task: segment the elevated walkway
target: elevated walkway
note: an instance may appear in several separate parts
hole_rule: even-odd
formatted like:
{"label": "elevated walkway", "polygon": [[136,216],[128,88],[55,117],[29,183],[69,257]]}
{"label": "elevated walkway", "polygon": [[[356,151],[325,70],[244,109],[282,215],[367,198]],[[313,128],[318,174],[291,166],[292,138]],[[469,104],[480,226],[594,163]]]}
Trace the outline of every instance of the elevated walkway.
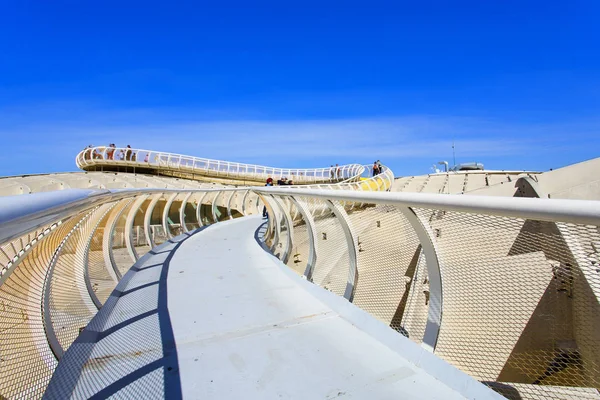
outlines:
{"label": "elevated walkway", "polygon": [[259,230],[266,225],[260,217],[253,216],[220,223],[170,240],[142,257],[123,278],[105,304],[62,358],[44,398],[87,398],[94,395],[105,398],[115,394],[121,397],[168,398],[272,398],[323,399],[344,397],[385,399],[400,398],[454,399],[459,398],[501,398],[498,394],[440,359],[342,298],[304,280],[261,247]]}
{"label": "elevated walkway", "polygon": [[140,149],[124,148],[117,148],[101,146],[83,149],[76,157],[76,163],[79,168],[85,171],[106,171],[161,175],[213,183],[243,185],[263,185],[269,176],[275,180],[285,177],[297,184],[322,184],[357,181],[366,170],[364,166],[357,164],[351,164],[333,167],[304,169],[292,168],[279,168],[195,157],[170,153]]}

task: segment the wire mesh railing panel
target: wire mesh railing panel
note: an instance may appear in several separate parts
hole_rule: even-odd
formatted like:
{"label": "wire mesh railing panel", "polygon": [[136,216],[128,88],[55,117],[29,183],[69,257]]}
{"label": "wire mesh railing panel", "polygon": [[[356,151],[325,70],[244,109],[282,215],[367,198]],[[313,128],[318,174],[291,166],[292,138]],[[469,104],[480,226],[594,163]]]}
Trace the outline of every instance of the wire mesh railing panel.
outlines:
{"label": "wire mesh railing panel", "polygon": [[353,303],[367,311],[377,318],[398,329],[415,273],[420,251],[419,241],[409,222],[398,209],[390,205],[379,205],[350,213],[349,217],[358,239],[358,282],[354,296]]}
{"label": "wire mesh railing panel", "polygon": [[132,198],[126,200],[128,203],[120,212],[114,224],[110,239],[112,255],[113,255],[113,260],[121,276],[125,274],[133,264],[135,261],[129,253],[127,246],[126,237],[129,233],[126,228],[127,217],[132,208],[135,200]]}
{"label": "wire mesh railing panel", "polygon": [[216,222],[213,217],[212,210],[212,205],[218,192],[208,192],[203,198],[200,207],[201,207],[200,212],[200,217],[203,225],[206,226]]}
{"label": "wire mesh railing panel", "polygon": [[46,329],[50,323],[62,351],[66,351],[78,335],[96,313],[97,309],[92,300],[85,281],[86,251],[90,236],[98,222],[105,214],[108,206],[104,205],[96,208],[85,215],[80,222],[66,238],[56,255],[48,271],[48,276],[45,283],[46,289],[44,296],[48,296],[44,303],[45,313],[51,319],[45,322]]}
{"label": "wire mesh railing panel", "polygon": [[315,239],[318,243],[317,252],[317,259],[312,277],[312,282],[343,297],[346,288],[350,264],[347,240],[341,223],[331,210],[328,208],[326,200],[300,197],[300,199],[307,203],[314,219],[317,236]]}
{"label": "wire mesh railing panel", "polygon": [[167,235],[162,224],[158,225],[150,225],[149,227],[151,235],[152,236],[156,246],[160,245],[168,240]]}
{"label": "wire mesh railing panel", "polygon": [[103,247],[104,243],[104,235],[108,233],[107,224],[115,210],[118,203],[111,204],[111,208],[101,218],[91,236],[89,246],[87,264],[88,272],[88,277],[92,289],[96,295],[100,303],[104,304],[117,283],[117,279],[107,254],[108,250]]}
{"label": "wire mesh railing panel", "polygon": [[562,386],[581,386],[600,387],[599,344],[592,332],[600,325],[598,301],[593,289],[594,282],[586,278],[585,268],[593,265],[597,256],[592,250],[599,237],[597,227],[592,227],[495,216],[425,210],[416,210],[418,215],[430,225],[440,257],[443,285],[443,319],[435,353],[478,379]]}
{"label": "wire mesh railing panel", "polygon": [[482,382],[486,385],[498,393],[510,400],[538,400],[553,399],[568,400],[572,399],[583,400],[597,400],[600,396],[597,389],[593,388],[554,386],[526,384],[497,382]]}
{"label": "wire mesh railing panel", "polygon": [[264,233],[263,239],[266,246],[270,249],[277,244],[276,242],[278,239],[277,228],[276,224],[277,218],[276,209],[273,203],[266,199],[264,202],[262,198],[260,202],[263,206],[263,218],[268,218],[268,223],[263,233]]}
{"label": "wire mesh railing panel", "polygon": [[293,222],[293,240],[291,244],[290,255],[287,264],[290,268],[300,275],[303,276],[305,272],[310,255],[310,240],[309,233],[310,227],[307,222],[292,201],[287,201],[285,206],[289,207]]}
{"label": "wire mesh railing panel", "polygon": [[30,252],[25,255],[0,287],[0,377],[0,394],[2,398],[36,398],[41,396],[49,381],[57,362],[48,344],[43,325],[41,309],[43,294],[43,286],[47,268],[54,253],[65,236],[79,220],[71,217],[34,245]]}
{"label": "wire mesh railing panel", "polygon": [[262,204],[260,208],[257,205],[257,201],[258,197],[255,193],[251,192],[246,196],[246,194],[242,199],[243,204],[243,208],[245,215],[249,215],[254,214],[261,212],[262,212]]}
{"label": "wire mesh railing panel", "polygon": [[241,215],[242,205],[242,201],[246,191],[237,191],[233,192],[226,192],[225,195],[227,199],[227,204],[229,208],[229,211],[234,219]]}
{"label": "wire mesh railing panel", "polygon": [[275,256],[282,260],[284,259],[285,254],[287,247],[289,243],[289,231],[285,215],[284,214],[283,204],[278,196],[266,198],[272,208],[276,223],[275,229],[277,230],[277,242],[276,246],[272,250]]}
{"label": "wire mesh railing panel", "polygon": [[183,233],[183,229],[181,225],[180,216],[180,211],[185,194],[178,194],[175,198],[171,204],[169,209],[167,213],[167,228],[171,236],[177,236]]}
{"label": "wire mesh railing panel", "polygon": [[164,208],[166,205],[165,193],[154,195],[151,202],[148,206],[148,209],[145,213],[145,219],[144,223],[148,222],[148,238],[153,246],[157,246],[167,240],[166,235],[162,226],[162,220]]}
{"label": "wire mesh railing panel", "polygon": [[559,288],[571,296],[573,312],[573,323],[575,340],[582,367],[583,381],[589,386],[600,388],[600,343],[597,336],[600,331],[600,232],[599,226],[589,226],[559,223],[557,227],[565,240],[573,256],[574,265],[561,264],[555,272],[556,279],[559,280]]}
{"label": "wire mesh railing panel", "polygon": [[17,256],[18,252],[17,248],[19,247],[20,237],[14,240],[4,244],[0,246],[0,259],[1,269],[3,270],[7,268],[8,264],[12,262],[15,257]]}
{"label": "wire mesh railing panel", "polygon": [[131,231],[129,234],[131,235],[132,245],[134,248],[138,257],[139,258],[146,254],[147,252],[151,250],[151,246],[147,239],[145,234],[144,219],[149,206],[152,200],[152,197],[148,197],[150,198],[145,199],[135,213],[133,217],[133,222]]}
{"label": "wire mesh railing panel", "polygon": [[410,339],[417,343],[422,343],[428,319],[430,287],[429,286],[429,279],[425,256],[421,246],[419,244],[416,266],[406,300],[406,305],[399,324],[397,318],[393,318],[391,326],[402,333]]}
{"label": "wire mesh railing panel", "polygon": [[185,224],[185,228],[189,231],[191,231],[199,228],[199,224],[196,215],[196,204],[194,200],[190,197],[186,203],[183,212],[183,219],[182,223]]}
{"label": "wire mesh railing panel", "polygon": [[39,228],[12,240],[0,246],[0,284],[19,261],[19,259],[23,258],[28,251],[51,230],[55,228],[55,224]]}

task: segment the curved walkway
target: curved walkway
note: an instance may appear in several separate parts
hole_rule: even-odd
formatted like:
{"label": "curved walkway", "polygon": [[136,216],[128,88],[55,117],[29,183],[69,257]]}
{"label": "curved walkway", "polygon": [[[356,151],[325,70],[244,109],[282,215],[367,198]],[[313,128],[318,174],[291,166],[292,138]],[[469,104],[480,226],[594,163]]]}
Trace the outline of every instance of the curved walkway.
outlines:
{"label": "curved walkway", "polygon": [[105,305],[69,349],[59,364],[44,398],[86,398],[94,396],[105,398],[114,394],[124,398],[296,398],[300,399],[349,397],[386,399],[390,398],[501,398],[498,394],[443,361],[343,299],[302,279],[260,246],[259,231],[265,225],[261,217],[246,217],[210,226],[168,241],[141,258],[123,278]]}
{"label": "curved walkway", "polygon": [[348,181],[357,181],[368,169],[359,164],[351,164],[333,167],[308,169],[288,168],[278,168],[202,158],[170,153],[142,149],[122,148],[114,148],[102,146],[83,149],[77,156],[75,160],[78,167],[86,171],[112,171],[146,173],[158,173],[165,175],[195,180],[203,180],[210,177],[212,183],[216,179],[221,183],[246,184],[264,184],[265,180],[270,177],[276,180],[285,177],[297,184],[313,184],[334,183]]}

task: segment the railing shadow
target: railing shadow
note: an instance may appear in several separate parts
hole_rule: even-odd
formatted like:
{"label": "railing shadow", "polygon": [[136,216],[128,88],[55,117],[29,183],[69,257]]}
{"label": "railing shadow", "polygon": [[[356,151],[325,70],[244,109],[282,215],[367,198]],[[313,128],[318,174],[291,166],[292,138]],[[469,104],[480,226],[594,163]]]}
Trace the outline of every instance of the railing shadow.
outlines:
{"label": "railing shadow", "polygon": [[106,398],[118,393],[124,397],[145,397],[144,393],[162,394],[164,398],[177,399],[182,398],[177,351],[167,303],[168,294],[167,279],[171,260],[176,251],[188,238],[211,226],[207,226],[175,237],[158,246],[139,259],[123,277],[104,305],[67,351],[60,361],[44,395],[43,399],[86,398]]}
{"label": "railing shadow", "polygon": [[265,235],[267,231],[268,227],[268,221],[265,221],[257,228],[254,234],[254,238],[257,243],[266,251],[270,253],[271,253],[271,251],[268,247],[265,242]]}

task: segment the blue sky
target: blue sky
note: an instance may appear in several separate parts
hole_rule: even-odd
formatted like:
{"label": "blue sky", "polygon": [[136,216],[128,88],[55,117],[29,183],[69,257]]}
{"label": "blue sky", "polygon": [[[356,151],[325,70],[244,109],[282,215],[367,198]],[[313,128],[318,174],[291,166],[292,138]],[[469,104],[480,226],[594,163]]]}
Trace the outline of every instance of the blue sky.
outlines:
{"label": "blue sky", "polygon": [[0,133],[5,147],[0,156],[0,175],[75,170],[74,156],[84,146],[114,143],[205,157],[286,167],[307,167],[352,162],[369,163],[379,158],[399,175],[424,174],[438,160],[452,160],[452,140],[456,142],[456,162],[480,161],[492,169],[545,170],[600,156],[600,30],[597,19],[600,12],[600,1],[415,1],[225,2],[218,2],[52,1],[0,1]]}

